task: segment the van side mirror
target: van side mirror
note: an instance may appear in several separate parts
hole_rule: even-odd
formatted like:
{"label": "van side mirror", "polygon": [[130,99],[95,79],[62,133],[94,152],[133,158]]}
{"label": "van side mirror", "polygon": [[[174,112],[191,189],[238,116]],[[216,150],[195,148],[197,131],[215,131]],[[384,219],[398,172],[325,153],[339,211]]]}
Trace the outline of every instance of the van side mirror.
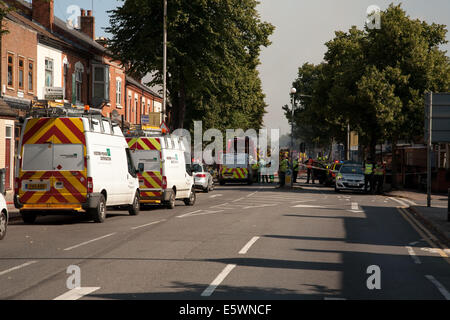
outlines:
{"label": "van side mirror", "polygon": [[138,173],[143,173],[144,171],[144,164],[143,163],[139,163],[138,166],[138,171],[137,169]]}

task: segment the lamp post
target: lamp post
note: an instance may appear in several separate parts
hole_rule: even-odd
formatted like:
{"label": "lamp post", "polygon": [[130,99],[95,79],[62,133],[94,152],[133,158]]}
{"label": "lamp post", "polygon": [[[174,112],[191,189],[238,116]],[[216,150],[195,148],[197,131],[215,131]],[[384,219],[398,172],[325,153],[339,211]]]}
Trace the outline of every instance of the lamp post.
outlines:
{"label": "lamp post", "polygon": [[167,0],[164,0],[164,11],[163,16],[164,14],[163,23],[163,102],[162,119],[165,123],[166,119],[166,115],[167,111],[166,112],[167,98]]}
{"label": "lamp post", "polygon": [[291,117],[291,139],[290,158],[290,166],[291,176],[291,180],[290,182],[292,188],[293,184],[293,158],[294,138],[294,121],[295,101],[295,95],[297,92],[296,88],[292,87],[294,88],[291,88],[291,95],[292,97],[291,102],[292,106]]}

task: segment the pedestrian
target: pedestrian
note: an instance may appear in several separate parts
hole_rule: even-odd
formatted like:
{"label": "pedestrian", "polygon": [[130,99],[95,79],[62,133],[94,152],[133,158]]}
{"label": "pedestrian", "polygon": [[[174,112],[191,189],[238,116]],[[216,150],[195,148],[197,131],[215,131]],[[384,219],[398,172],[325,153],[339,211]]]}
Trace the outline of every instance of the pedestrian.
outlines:
{"label": "pedestrian", "polygon": [[283,159],[280,164],[279,175],[280,184],[280,188],[282,188],[286,185],[285,184],[286,173],[289,167],[289,161],[287,157],[287,155],[283,155]]}
{"label": "pedestrian", "polygon": [[259,162],[259,166],[260,182],[264,184],[264,182],[266,175],[266,162],[264,158],[262,157],[261,157]]}
{"label": "pedestrian", "polygon": [[299,170],[299,161],[297,158],[295,161],[294,159],[293,166],[293,183],[297,183],[297,178]]}
{"label": "pedestrian", "polygon": [[371,159],[367,159],[364,166],[364,175],[365,179],[364,188],[365,192],[368,192],[368,186],[370,186],[370,193],[373,193],[374,188],[373,173],[374,166],[372,161]]}
{"label": "pedestrian", "polygon": [[312,157],[309,157],[309,158],[307,162],[307,184],[309,184],[310,179],[312,180],[312,184],[315,184],[315,179],[313,167],[314,159],[313,161]]}
{"label": "pedestrian", "polygon": [[377,194],[383,194],[384,185],[385,169],[381,162],[377,162],[377,163],[374,170],[374,179],[375,189]]}

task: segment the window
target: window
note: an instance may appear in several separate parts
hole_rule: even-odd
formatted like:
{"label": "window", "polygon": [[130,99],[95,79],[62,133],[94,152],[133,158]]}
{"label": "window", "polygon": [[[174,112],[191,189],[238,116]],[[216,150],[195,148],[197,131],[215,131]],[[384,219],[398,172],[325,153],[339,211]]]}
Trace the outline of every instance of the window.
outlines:
{"label": "window", "polygon": [[116,82],[116,105],[122,105],[122,81],[119,79],[117,79]]}
{"label": "window", "polygon": [[34,63],[33,61],[29,61],[28,68],[28,90],[31,92],[35,91],[34,90]]}
{"label": "window", "polygon": [[53,87],[53,67],[54,67],[52,59],[46,58],[45,61],[45,86],[48,87]]}
{"label": "window", "polygon": [[8,54],[8,86],[10,87],[14,87],[14,55],[12,54]]}
{"label": "window", "polygon": [[80,68],[76,68],[75,73],[75,86],[76,102],[82,102],[82,93],[83,75],[83,70]]}
{"label": "window", "polygon": [[25,63],[24,58],[19,57],[18,68],[18,85],[19,89],[23,90],[24,88],[24,75],[25,77],[24,71]]}
{"label": "window", "polygon": [[139,98],[135,97],[135,109],[134,107],[135,113],[135,122],[133,123],[138,124],[138,99]]}
{"label": "window", "polygon": [[109,101],[109,66],[99,65],[94,65],[93,68],[93,98],[101,99],[105,101]]}

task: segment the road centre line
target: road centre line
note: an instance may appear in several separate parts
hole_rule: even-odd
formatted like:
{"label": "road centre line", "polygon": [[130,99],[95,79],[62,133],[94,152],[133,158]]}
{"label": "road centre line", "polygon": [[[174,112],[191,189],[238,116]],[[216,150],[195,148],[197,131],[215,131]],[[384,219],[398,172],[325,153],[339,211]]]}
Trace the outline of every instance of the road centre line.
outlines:
{"label": "road centre line", "polygon": [[136,230],[137,229],[142,228],[156,224],[160,223],[167,220],[164,220],[166,219],[158,221],[157,221],[149,223],[139,226],[131,228],[132,230]]}
{"label": "road centre line", "polygon": [[100,287],[80,287],[73,289],[59,296],[52,300],[78,300],[85,296],[90,294],[91,293],[100,289]]}
{"label": "road centre line", "polygon": [[69,251],[77,248],[91,243],[111,236],[116,234],[117,233],[112,233],[101,237],[84,242],[77,245],[75,245],[71,247],[64,249],[64,251]]}
{"label": "road centre line", "polygon": [[406,250],[407,249],[409,254],[413,260],[415,264],[421,264],[421,260],[417,257],[412,247],[408,246],[406,246]]}
{"label": "road centre line", "polygon": [[239,254],[244,255],[246,254],[253,244],[255,244],[257,240],[261,239],[260,238],[259,236],[255,236],[239,251]]}
{"label": "road centre line", "polygon": [[36,261],[30,261],[28,262],[15,267],[5,270],[1,272],[0,271],[0,276],[2,276],[6,274],[23,268],[33,264],[38,262]]}
{"label": "road centre line", "polygon": [[200,296],[207,297],[208,297],[212,295],[215,290],[223,281],[236,266],[236,264],[228,264],[222,271],[213,281],[203,292]]}
{"label": "road centre line", "polygon": [[435,285],[440,292],[445,298],[446,300],[450,300],[450,294],[442,284],[438,281],[431,275],[426,275],[425,277],[431,282]]}

